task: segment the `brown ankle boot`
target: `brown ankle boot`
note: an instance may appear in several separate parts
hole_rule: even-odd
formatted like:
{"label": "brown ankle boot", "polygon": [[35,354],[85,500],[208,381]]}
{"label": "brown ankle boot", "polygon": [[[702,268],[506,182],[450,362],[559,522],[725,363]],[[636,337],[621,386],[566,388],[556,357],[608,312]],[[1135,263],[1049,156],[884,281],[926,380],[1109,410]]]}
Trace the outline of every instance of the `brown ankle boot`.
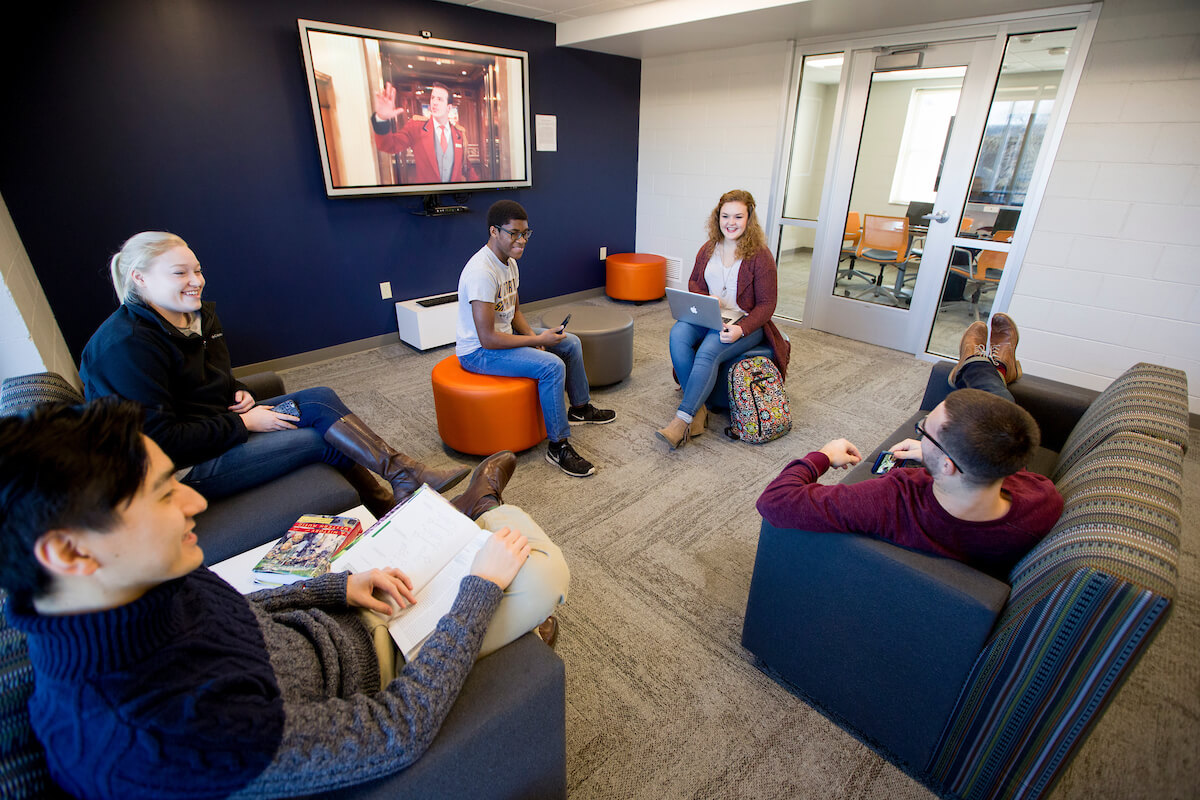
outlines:
{"label": "brown ankle boot", "polygon": [[535,629],[536,634],[549,648],[554,649],[557,641],[559,629],[559,625],[555,616],[551,615]]}
{"label": "brown ankle boot", "polygon": [[1016,324],[1007,314],[997,313],[991,317],[991,354],[994,360],[1003,366],[1006,384],[1011,384],[1022,376],[1022,369],[1020,363],[1016,358],[1015,353],[1019,338],[1019,334]]}
{"label": "brown ankle boot", "polygon": [[948,375],[948,383],[952,388],[956,388],[955,381],[959,371],[968,360],[974,358],[989,358],[988,341],[988,329],[986,324],[981,321],[977,321],[968,326],[960,342],[958,362]]}
{"label": "brown ankle boot", "polygon": [[706,429],[707,417],[707,407],[702,404],[694,416],[689,428],[689,438],[694,438],[704,433]]}
{"label": "brown ankle boot", "polygon": [[380,475],[391,485],[395,502],[400,502],[424,483],[429,484],[436,491],[441,492],[454,486],[469,474],[469,469],[462,467],[446,470],[431,469],[393,448],[355,415],[350,414],[335,422],[325,433],[324,440],[353,461]]}
{"label": "brown ankle boot", "polygon": [[350,467],[342,470],[342,474],[358,493],[364,506],[378,519],[384,515],[394,507],[396,503],[393,493],[390,489],[384,487],[376,478],[374,474],[359,464],[354,464]]}
{"label": "brown ankle boot", "polygon": [[452,505],[473,520],[477,519],[480,515],[503,503],[502,492],[516,468],[516,456],[508,450],[491,455],[477,466],[465,491],[451,501]]}
{"label": "brown ankle boot", "polygon": [[667,443],[672,450],[679,448],[685,443],[689,437],[689,424],[676,415],[665,428],[656,431],[656,436]]}

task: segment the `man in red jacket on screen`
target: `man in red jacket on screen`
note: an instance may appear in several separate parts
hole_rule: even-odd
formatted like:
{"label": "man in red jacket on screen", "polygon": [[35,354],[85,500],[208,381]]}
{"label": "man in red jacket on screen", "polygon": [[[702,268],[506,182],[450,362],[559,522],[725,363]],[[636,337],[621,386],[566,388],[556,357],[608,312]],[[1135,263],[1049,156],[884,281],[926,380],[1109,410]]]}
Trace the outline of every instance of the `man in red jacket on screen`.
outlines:
{"label": "man in red jacket on screen", "polygon": [[450,121],[449,88],[443,84],[434,82],[429,95],[429,117],[414,116],[396,130],[397,120],[405,113],[395,105],[396,88],[390,83],[374,95],[374,114],[371,119],[377,148],[382,152],[403,154],[407,149],[412,148],[415,170],[408,177],[408,183],[431,184],[476,180],[475,171],[466,159],[466,143],[463,129]]}
{"label": "man in red jacket on screen", "polygon": [[975,321],[961,339],[959,362],[949,376],[954,390],[915,427],[917,439],[907,439],[889,448],[896,458],[921,461],[922,467],[894,468],[879,478],[846,485],[823,485],[816,482],[829,468],[842,469],[860,463],[862,453],[846,439],[838,439],[788,465],[758,499],[757,508],[770,525],[819,532],[861,533],[907,547],[959,560],[1003,580],[1019,560],[1051,530],[1061,513],[1064,502],[1050,479],[1023,469],[1041,440],[1038,428],[1030,414],[1015,403],[1007,386],[1021,375],[1015,352],[1018,336],[1015,323],[1004,313],[992,318],[990,347],[987,324]]}

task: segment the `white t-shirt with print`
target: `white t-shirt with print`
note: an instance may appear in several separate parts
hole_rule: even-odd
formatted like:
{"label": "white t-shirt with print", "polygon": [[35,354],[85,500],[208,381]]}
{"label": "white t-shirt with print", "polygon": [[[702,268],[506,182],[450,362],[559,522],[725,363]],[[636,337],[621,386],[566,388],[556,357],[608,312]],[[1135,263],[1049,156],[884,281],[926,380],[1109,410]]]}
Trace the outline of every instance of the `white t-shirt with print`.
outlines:
{"label": "white t-shirt with print", "polygon": [[495,331],[512,334],[512,321],[517,307],[519,279],[519,273],[516,261],[511,259],[504,265],[485,244],[466,264],[460,276],[458,288],[458,312],[456,336],[456,355],[463,356],[481,348],[472,312],[471,302],[478,300],[494,303]]}

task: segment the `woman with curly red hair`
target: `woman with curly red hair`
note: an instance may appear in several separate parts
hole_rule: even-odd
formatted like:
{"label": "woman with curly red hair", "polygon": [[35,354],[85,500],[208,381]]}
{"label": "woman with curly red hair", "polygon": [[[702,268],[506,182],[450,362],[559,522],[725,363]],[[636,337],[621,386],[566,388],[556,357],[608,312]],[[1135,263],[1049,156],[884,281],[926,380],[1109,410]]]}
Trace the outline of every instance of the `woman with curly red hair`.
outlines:
{"label": "woman with curly red hair", "polygon": [[790,345],[771,320],[777,301],[777,274],[775,262],[756,214],[756,204],[750,192],[734,189],[722,195],[707,222],[708,240],[700,247],[688,284],[689,291],[717,296],[724,317],[733,319],[718,331],[677,320],[670,333],[670,356],[684,394],[675,415],[666,427],[655,434],[674,449],[705,430],[707,411],[703,404],[715,385],[721,367],[764,341],[772,348],[774,361],[785,375],[790,353]]}

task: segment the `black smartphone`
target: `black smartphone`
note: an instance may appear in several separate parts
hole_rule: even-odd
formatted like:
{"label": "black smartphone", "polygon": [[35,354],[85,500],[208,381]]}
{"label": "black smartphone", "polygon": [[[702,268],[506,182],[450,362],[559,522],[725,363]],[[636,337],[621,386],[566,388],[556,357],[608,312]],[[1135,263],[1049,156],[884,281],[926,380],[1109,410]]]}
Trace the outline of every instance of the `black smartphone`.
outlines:
{"label": "black smartphone", "polygon": [[295,417],[300,417],[300,412],[297,405],[294,400],[288,399],[283,402],[278,404],[273,407],[273,411]]}
{"label": "black smartphone", "polygon": [[884,474],[896,467],[913,467],[920,466],[922,462],[911,459],[897,459],[895,455],[888,451],[884,451],[879,456],[874,463],[871,470],[875,474]]}
{"label": "black smartphone", "polygon": [[569,313],[559,326],[559,331],[561,332],[565,331],[565,329],[572,315]]}

